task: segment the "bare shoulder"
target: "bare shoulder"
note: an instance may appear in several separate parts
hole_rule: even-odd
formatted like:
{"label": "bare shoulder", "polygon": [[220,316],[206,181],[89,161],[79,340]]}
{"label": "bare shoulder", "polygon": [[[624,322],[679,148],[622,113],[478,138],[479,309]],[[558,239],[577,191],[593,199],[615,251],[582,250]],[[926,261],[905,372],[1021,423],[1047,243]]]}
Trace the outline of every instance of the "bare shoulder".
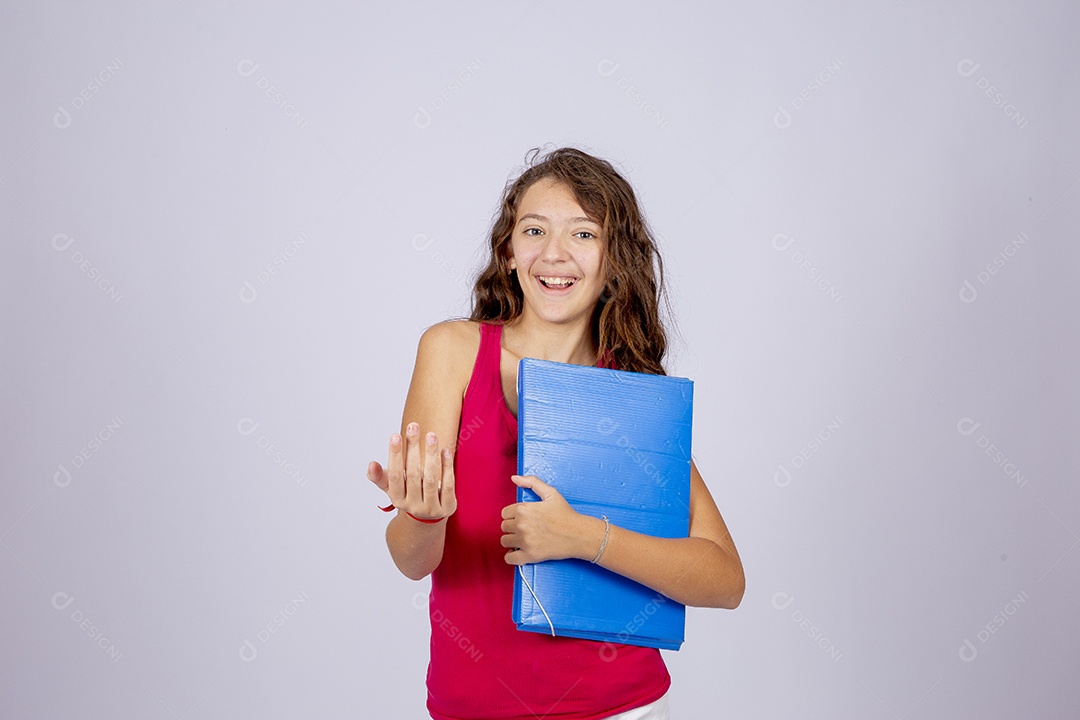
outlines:
{"label": "bare shoulder", "polygon": [[445,379],[452,379],[453,383],[463,391],[469,379],[480,342],[480,322],[468,320],[447,320],[431,326],[425,330],[421,336],[418,349],[418,362],[428,367],[440,369]]}
{"label": "bare shoulder", "polygon": [[402,420],[402,435],[408,422],[418,422],[421,433],[432,432],[445,443],[457,436],[464,391],[470,376],[471,360],[468,356],[470,345],[475,349],[471,336],[475,332],[477,344],[479,339],[479,329],[467,321],[445,321],[427,328],[421,335],[418,345],[415,365],[406,399]]}
{"label": "bare shoulder", "polygon": [[472,320],[447,320],[431,326],[425,330],[420,339],[421,348],[435,352],[447,360],[458,360],[460,355],[475,354],[479,347],[480,335],[480,323]]}

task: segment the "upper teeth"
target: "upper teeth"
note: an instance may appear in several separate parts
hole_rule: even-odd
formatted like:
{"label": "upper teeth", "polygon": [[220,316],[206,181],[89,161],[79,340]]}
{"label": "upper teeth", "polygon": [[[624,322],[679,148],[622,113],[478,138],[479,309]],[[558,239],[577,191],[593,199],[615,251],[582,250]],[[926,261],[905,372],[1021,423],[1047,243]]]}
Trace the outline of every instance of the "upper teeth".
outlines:
{"label": "upper teeth", "polygon": [[574,282],[574,278],[556,277],[550,277],[538,276],[540,280],[549,285],[568,285]]}

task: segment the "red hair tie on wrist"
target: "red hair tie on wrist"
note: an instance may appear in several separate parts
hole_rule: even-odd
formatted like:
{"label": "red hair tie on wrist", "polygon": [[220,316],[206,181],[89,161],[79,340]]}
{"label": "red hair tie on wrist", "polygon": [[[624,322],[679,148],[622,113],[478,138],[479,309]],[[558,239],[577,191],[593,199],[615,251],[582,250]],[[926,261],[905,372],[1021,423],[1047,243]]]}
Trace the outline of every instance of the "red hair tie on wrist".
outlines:
{"label": "red hair tie on wrist", "polygon": [[406,511],[406,514],[410,517],[422,523],[429,524],[435,524],[441,521],[446,518],[433,518],[435,519],[421,518],[417,517]]}
{"label": "red hair tie on wrist", "polygon": [[[419,518],[406,511],[406,514],[413,519],[419,522],[427,524],[434,524],[440,522],[446,518],[436,518],[432,519],[426,518]],[[395,509],[395,507],[392,503],[384,507],[380,506],[379,509],[385,512],[388,512]]]}

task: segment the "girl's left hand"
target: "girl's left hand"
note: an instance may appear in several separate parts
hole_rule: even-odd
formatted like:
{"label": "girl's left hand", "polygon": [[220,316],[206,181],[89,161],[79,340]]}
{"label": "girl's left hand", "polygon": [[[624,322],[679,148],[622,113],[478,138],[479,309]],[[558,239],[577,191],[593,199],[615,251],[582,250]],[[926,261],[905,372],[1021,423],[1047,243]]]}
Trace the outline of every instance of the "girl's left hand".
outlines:
{"label": "girl's left hand", "polygon": [[510,477],[518,486],[530,489],[542,498],[540,502],[522,502],[506,506],[502,511],[502,546],[513,549],[505,555],[506,562],[515,565],[582,556],[583,537],[590,520],[602,525],[595,543],[598,544],[603,534],[603,523],[595,518],[584,516],[573,509],[556,489],[535,476],[522,476],[514,475]]}

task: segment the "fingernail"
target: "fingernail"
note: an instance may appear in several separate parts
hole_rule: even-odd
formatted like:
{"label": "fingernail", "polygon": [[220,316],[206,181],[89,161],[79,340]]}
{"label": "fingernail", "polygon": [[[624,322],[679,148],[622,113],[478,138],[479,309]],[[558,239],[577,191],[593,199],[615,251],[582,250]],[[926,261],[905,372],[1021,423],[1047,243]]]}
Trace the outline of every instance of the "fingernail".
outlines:
{"label": "fingernail", "polygon": [[408,435],[412,436],[417,434],[418,430],[418,423],[410,423],[407,427],[407,431]]}
{"label": "fingernail", "polygon": [[400,435],[396,434],[393,434],[391,440],[392,444],[396,446],[400,445],[401,439]]}
{"label": "fingernail", "polygon": [[433,446],[436,442],[436,437],[434,433],[429,432],[426,436],[426,441],[428,446]]}

